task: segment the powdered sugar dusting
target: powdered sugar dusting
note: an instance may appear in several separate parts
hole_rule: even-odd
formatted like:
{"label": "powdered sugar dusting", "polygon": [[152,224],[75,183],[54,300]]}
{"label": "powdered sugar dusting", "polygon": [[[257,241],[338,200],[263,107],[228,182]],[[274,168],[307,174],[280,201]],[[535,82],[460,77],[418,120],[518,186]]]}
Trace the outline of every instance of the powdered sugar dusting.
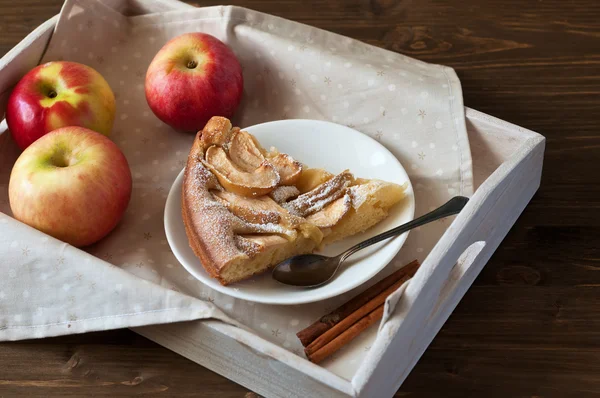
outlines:
{"label": "powdered sugar dusting", "polygon": [[240,236],[235,236],[235,240],[236,246],[244,252],[250,257],[252,257],[256,255],[260,252],[261,246],[255,242],[244,238]]}
{"label": "powdered sugar dusting", "polygon": [[288,200],[298,196],[300,192],[297,187],[293,186],[281,186],[278,187],[270,193],[270,197],[276,202],[281,204],[287,202]]}
{"label": "powdered sugar dusting", "polygon": [[[191,155],[186,169],[184,205],[188,211],[187,216],[198,240],[215,267],[219,269],[241,256],[253,257],[261,247],[254,242],[240,238],[238,234],[273,234],[284,236],[289,240],[294,240],[298,234],[289,224],[286,216],[285,223],[281,216],[287,212],[267,196],[256,198],[246,198],[224,190],[212,172],[206,168],[198,158]],[[235,210],[241,217],[233,213],[230,208],[236,206]]]}
{"label": "powdered sugar dusting", "polygon": [[301,217],[305,217],[321,210],[330,203],[344,195],[353,178],[352,174],[347,171],[339,174],[322,184],[318,186],[313,190],[299,196],[290,202],[281,205],[292,214]]}
{"label": "powdered sugar dusting", "polygon": [[234,240],[234,228],[244,225],[243,221],[232,215],[225,206],[217,201],[208,190],[213,189],[222,190],[215,176],[190,153],[185,175],[183,204],[187,222],[194,233],[188,237],[194,245],[199,245],[197,241],[201,241],[208,257],[212,259],[216,268],[220,268],[243,253],[236,247]]}

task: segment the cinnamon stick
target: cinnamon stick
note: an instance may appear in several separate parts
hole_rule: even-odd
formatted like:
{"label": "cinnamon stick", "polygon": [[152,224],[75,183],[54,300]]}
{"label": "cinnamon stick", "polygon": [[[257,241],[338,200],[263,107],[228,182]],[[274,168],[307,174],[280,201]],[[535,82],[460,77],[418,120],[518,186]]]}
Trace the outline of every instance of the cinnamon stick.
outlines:
{"label": "cinnamon stick", "polygon": [[380,306],[384,304],[388,296],[398,289],[401,285],[407,281],[412,275],[407,274],[402,276],[399,280],[361,307],[335,325],[330,329],[318,337],[310,344],[304,350],[307,356],[311,355],[348,329],[354,324]]}
{"label": "cinnamon stick", "polygon": [[384,305],[381,305],[347,329],[333,340],[310,355],[308,355],[308,359],[312,362],[318,364],[347,344],[356,337],[363,331],[383,317]]}
{"label": "cinnamon stick", "polygon": [[346,303],[322,317],[317,321],[311,325],[296,334],[304,347],[306,347],[318,337],[329,330],[334,326],[377,296],[404,277],[408,275],[413,276],[420,264],[415,260],[372,286]]}

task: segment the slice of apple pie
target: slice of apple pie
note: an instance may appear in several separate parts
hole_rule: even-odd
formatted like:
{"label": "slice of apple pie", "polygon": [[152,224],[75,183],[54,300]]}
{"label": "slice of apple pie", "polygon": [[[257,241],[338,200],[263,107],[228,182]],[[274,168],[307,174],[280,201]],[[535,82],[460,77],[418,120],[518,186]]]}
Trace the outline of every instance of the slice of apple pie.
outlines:
{"label": "slice of apple pie", "polygon": [[366,230],[384,219],[392,206],[403,199],[405,187],[389,182],[356,178],[347,170],[336,176],[322,169],[308,168],[291,157],[276,150],[266,151],[251,134],[231,125],[228,119],[214,116],[196,136],[187,160],[182,193],[182,215],[190,246],[208,273],[224,285],[247,279],[266,270],[289,257],[312,252],[330,243]]}

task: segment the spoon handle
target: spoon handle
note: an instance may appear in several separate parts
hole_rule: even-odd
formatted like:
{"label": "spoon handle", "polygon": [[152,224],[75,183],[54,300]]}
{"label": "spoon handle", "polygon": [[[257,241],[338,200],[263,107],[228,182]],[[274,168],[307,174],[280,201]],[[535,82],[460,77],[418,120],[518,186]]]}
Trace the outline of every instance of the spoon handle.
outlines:
{"label": "spoon handle", "polygon": [[443,205],[436,209],[413,220],[359,243],[346,251],[340,255],[341,261],[343,261],[350,256],[360,250],[391,237],[397,236],[412,229],[436,220],[442,218],[459,213],[467,203],[469,199],[467,197],[457,196],[451,199]]}

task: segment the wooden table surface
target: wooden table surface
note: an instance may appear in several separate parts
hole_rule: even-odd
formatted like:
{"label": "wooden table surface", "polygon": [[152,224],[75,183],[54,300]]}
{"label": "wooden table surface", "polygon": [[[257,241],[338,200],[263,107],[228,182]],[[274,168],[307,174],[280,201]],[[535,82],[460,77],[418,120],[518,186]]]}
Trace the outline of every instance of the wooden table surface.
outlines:
{"label": "wooden table surface", "polygon": [[[397,396],[424,397],[571,397],[600,396],[600,161],[600,2],[596,0],[419,0],[240,0],[233,3],[316,26],[423,60],[454,67],[462,82],[466,105],[544,134],[547,144],[542,187],[402,386]],[[0,344],[0,397],[42,396],[55,397],[82,396],[110,397],[139,395],[160,396],[244,397],[248,390],[127,330],[40,340]],[[62,0],[0,0],[0,54],[4,54],[38,25],[60,11]],[[219,2],[208,1],[195,3],[213,5]]]}

